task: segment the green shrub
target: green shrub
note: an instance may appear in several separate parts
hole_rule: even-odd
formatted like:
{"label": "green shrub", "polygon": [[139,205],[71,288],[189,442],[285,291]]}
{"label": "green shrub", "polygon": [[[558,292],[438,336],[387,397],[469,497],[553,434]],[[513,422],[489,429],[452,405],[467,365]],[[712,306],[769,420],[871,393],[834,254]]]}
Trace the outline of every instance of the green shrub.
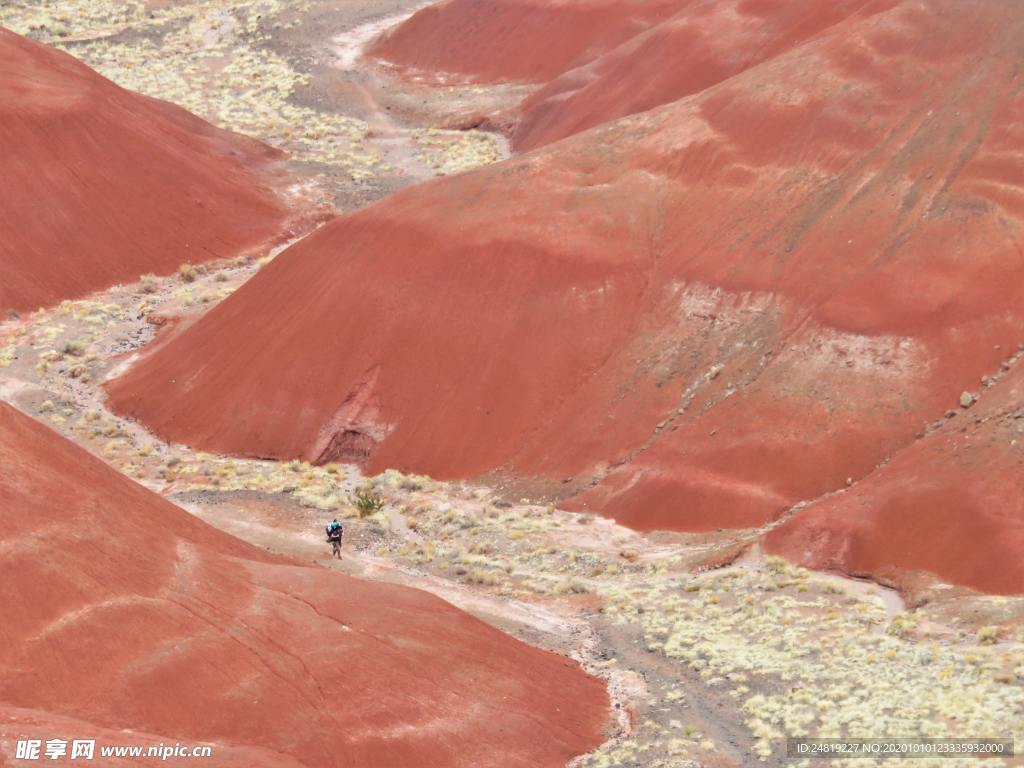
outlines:
{"label": "green shrub", "polygon": [[361,489],[356,491],[354,498],[351,501],[352,505],[356,508],[361,518],[368,517],[383,509],[385,502],[381,496],[366,489]]}

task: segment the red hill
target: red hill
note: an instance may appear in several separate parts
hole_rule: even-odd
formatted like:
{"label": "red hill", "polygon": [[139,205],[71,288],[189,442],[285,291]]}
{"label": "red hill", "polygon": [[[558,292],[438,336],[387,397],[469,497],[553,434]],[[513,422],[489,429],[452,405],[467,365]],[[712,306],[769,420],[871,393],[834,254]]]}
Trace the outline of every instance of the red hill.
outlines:
{"label": "red hill", "polygon": [[367,766],[558,766],[600,742],[608,705],[602,686],[567,659],[528,647],[424,592],[352,579],[330,571],[277,558],[207,526],[6,405],[0,406],[0,602],[5,608],[0,634],[0,733],[9,745],[17,738],[96,738],[111,744],[211,743],[217,766]]}
{"label": "red hill", "polygon": [[407,20],[386,33],[369,47],[368,54],[391,63],[408,72],[444,76],[455,75],[460,79],[478,82],[514,81],[544,82],[615,47],[649,26],[672,15],[678,8],[693,4],[695,0],[551,0],[541,3],[531,0],[443,0],[420,10]]}
{"label": "red hill", "polygon": [[824,3],[813,0],[727,0],[723,2],[688,3],[672,17],[641,32],[601,56],[563,74],[527,98],[519,108],[520,118],[512,137],[515,150],[526,151],[620,117],[641,112],[699,92],[800,45],[821,34],[844,34],[845,25],[853,25],[869,16],[892,8],[899,0],[840,0]]}
{"label": "red hill", "polygon": [[425,8],[385,34],[370,47],[370,55],[396,65],[407,73],[436,76],[442,81],[451,76],[482,82],[520,81],[546,83],[514,110],[513,148],[524,152],[620,117],[641,112],[696,93],[824,34],[842,34],[844,27],[896,6],[900,0],[838,0],[829,4],[807,0],[727,0],[721,3],[678,0],[638,3],[627,0],[573,0],[539,5],[525,0],[447,0]]}
{"label": "red hill", "polygon": [[768,535],[765,547],[805,566],[902,582],[905,570],[938,573],[948,580],[984,591],[1008,594],[1024,594],[1024,373],[1018,365],[1005,381],[985,393],[980,405],[949,420],[938,430],[899,453],[892,462],[880,468],[853,489],[821,503],[790,520]]}
{"label": "red hill", "polygon": [[890,10],[857,19],[686,99],[592,130],[503,164],[409,190],[337,220],[287,251],[238,292],[108,386],[112,403],[171,439],[226,452],[291,458],[364,460],[372,471],[391,466],[450,478],[494,472],[536,477],[541,489],[645,530],[762,526],[793,505],[868,475],[999,364],[1024,327],[1024,156],[1024,97],[1017,69],[1024,25],[1010,3],[906,0]]}
{"label": "red hill", "polygon": [[4,235],[0,244],[0,309],[26,310],[82,295],[151,272],[167,274],[184,262],[198,263],[216,257],[229,257],[278,235],[286,213],[269,185],[280,182],[269,165],[279,154],[260,143],[215,128],[177,107],[121,89],[66,54],[0,28],[0,178],[0,220]]}

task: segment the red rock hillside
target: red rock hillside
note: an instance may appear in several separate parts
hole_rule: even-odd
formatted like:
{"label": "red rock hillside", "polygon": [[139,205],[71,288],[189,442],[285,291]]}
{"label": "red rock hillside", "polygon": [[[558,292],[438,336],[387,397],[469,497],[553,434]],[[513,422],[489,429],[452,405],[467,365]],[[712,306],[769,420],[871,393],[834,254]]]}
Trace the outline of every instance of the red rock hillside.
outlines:
{"label": "red rock hillside", "polygon": [[832,0],[725,0],[721,2],[688,3],[673,16],[644,30],[601,56],[563,74],[527,98],[519,108],[518,123],[512,133],[513,147],[519,151],[527,151],[611,120],[659,106],[701,91],[822,34],[842,35],[846,29],[869,16],[892,8],[899,0]]}
{"label": "red rock hillside", "polygon": [[948,420],[943,426],[902,452],[851,490],[827,500],[788,521],[767,536],[766,548],[810,567],[885,579],[901,585],[907,571],[942,573],[950,580],[992,593],[1017,594],[1024,592],[1024,447],[1024,370],[1019,363],[994,389],[987,390],[977,407]]}
{"label": "red rock hillside", "polygon": [[675,103],[603,126],[500,165],[417,187],[337,220],[288,250],[233,296],[108,385],[112,403],[174,441],[245,455],[364,461],[371,472],[390,466],[450,478],[497,472],[537,478],[536,489],[644,530],[762,526],[792,506],[867,476],[999,365],[1024,336],[1024,84],[1018,71],[1024,21],[1012,3],[904,0]]}
{"label": "red rock hillside", "polygon": [[520,81],[547,83],[501,121],[513,123],[512,146],[519,151],[527,151],[613,119],[644,111],[698,92],[823,34],[842,34],[845,26],[894,7],[900,0],[839,0],[827,4],[810,0],[732,0],[705,2],[686,0],[638,4],[616,0],[588,0],[541,5],[520,0],[449,0],[427,7],[381,37],[370,47],[370,54],[421,76],[428,72],[485,82]]}
{"label": "red rock hillside", "polygon": [[79,296],[151,272],[167,274],[183,263],[230,256],[279,235],[285,212],[269,185],[280,182],[268,164],[278,153],[255,141],[216,129],[175,106],[123,90],[68,55],[0,28],[0,191],[0,310],[25,310]]}
{"label": "red rock hillside", "polygon": [[369,55],[388,62],[409,73],[452,75],[464,80],[479,82],[505,81],[544,82],[615,47],[657,21],[668,18],[679,8],[694,4],[695,0],[549,0],[539,3],[535,0],[443,0],[422,9],[375,41],[367,51]]}
{"label": "red rock hillside", "polygon": [[12,758],[16,738],[95,738],[107,744],[211,743],[216,766],[311,768],[334,766],[559,766],[600,742],[609,702],[602,686],[570,660],[526,646],[430,595],[407,588],[355,580],[326,569],[279,559],[209,527],[5,404],[0,404],[0,659],[0,760]]}

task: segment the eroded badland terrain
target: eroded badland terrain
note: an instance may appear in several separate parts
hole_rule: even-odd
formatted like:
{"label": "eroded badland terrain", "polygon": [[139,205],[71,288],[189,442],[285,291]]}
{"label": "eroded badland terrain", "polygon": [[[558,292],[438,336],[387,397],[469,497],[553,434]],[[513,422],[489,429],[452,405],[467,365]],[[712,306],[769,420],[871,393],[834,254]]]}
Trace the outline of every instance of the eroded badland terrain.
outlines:
{"label": "eroded badland terrain", "polygon": [[[811,766],[786,757],[787,737],[993,737],[1024,743],[1024,224],[1024,26],[1010,3],[900,2],[551,2],[449,0],[434,7],[404,0],[9,1],[0,5],[0,208],[0,401],[0,764],[18,765],[14,741],[77,731],[120,740],[213,743],[216,766]],[[335,516],[345,523],[343,557],[332,559],[322,528]],[[913,765],[1022,765],[1024,760],[955,757]],[[382,509],[357,509],[358,494],[381,498]],[[856,759],[834,765],[899,765],[897,760]]]}

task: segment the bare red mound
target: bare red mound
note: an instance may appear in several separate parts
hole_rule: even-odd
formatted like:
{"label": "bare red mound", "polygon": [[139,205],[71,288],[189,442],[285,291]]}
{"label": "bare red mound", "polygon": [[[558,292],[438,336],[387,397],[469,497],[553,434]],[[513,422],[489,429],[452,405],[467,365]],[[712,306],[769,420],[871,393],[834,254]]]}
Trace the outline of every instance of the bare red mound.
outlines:
{"label": "bare red mound", "polygon": [[277,181],[269,164],[279,153],[259,143],[215,128],[172,105],[123,90],[68,55],[0,28],[0,228],[0,309],[32,309],[139,277],[144,272],[169,273],[182,263],[229,257],[279,234],[285,211],[268,185]]}
{"label": "bare red mound", "polygon": [[880,468],[853,489],[815,505],[771,532],[766,539],[766,548],[809,567],[892,580],[899,585],[904,571],[926,571],[950,582],[993,593],[1024,594],[1024,373],[1019,364],[1012,374],[985,395],[978,406],[947,421],[944,426],[900,453],[890,464]]}
{"label": "bare red mound", "polygon": [[644,111],[698,92],[799,45],[822,33],[843,34],[842,22],[852,23],[895,6],[899,0],[837,0],[828,3],[815,0],[727,0],[723,1],[690,3],[671,18],[655,25],[599,57],[565,73],[526,99],[520,107],[521,119],[512,136],[514,149],[526,151],[614,119]]}
{"label": "bare red mound", "polygon": [[565,658],[529,647],[424,592],[348,578],[328,570],[275,558],[202,523],[6,405],[0,404],[0,600],[4,610],[0,631],[0,763],[17,738],[94,738],[110,744],[212,743],[215,766],[323,767],[328,766],[559,766],[600,742],[609,702],[601,684]]}
{"label": "bare red mound", "polygon": [[390,466],[445,477],[475,476],[495,469],[540,478],[578,507],[601,511],[641,530],[762,526],[792,505],[864,477],[1002,361],[1002,350],[1019,343],[1024,320],[1024,159],[1024,97],[1018,68],[1024,21],[1009,2],[909,1],[810,42],[693,97],[583,133],[503,164],[411,189],[334,222],[285,252],[242,289],[109,385],[111,403],[174,440],[239,454],[366,461],[371,472]]}
{"label": "bare red mound", "polygon": [[547,82],[567,69],[599,56],[694,0],[500,0],[444,0],[420,10],[407,20],[386,33],[369,47],[368,54],[394,64],[407,71],[454,74],[476,82],[518,81],[523,82]]}

